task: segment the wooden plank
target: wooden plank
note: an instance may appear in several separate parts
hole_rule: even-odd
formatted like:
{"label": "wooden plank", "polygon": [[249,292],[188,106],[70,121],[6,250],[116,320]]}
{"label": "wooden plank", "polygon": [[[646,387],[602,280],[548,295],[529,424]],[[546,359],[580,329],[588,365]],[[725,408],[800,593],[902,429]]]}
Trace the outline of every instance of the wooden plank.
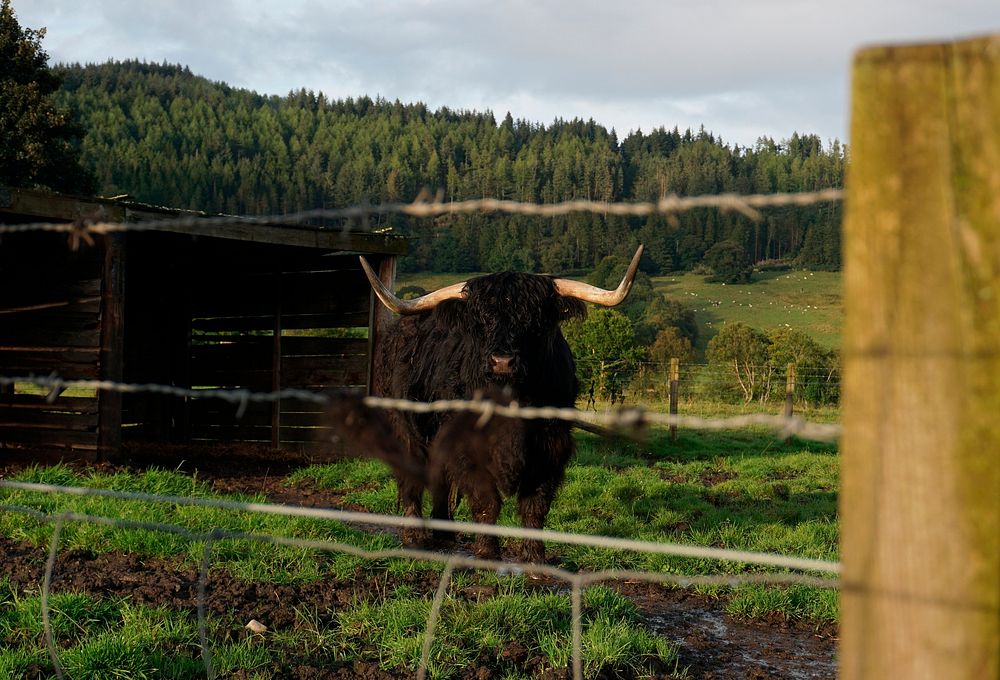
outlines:
{"label": "wooden plank", "polygon": [[[199,346],[192,347],[192,365],[199,374],[216,371],[235,372],[259,370],[271,364],[272,358],[264,345],[257,343],[227,345]],[[344,353],[330,354],[299,354],[282,356],[282,365],[287,368],[308,370],[312,367],[319,369],[335,368],[342,364],[349,364],[352,368],[358,365],[359,360],[367,357],[363,341],[353,341],[349,343],[339,343],[330,349],[340,349]],[[286,336],[282,338],[282,348],[291,339]],[[283,380],[284,386],[289,386],[288,381]]]}
{"label": "wooden plank", "polygon": [[242,224],[206,225],[196,224],[184,228],[182,233],[214,238],[230,239],[265,244],[273,244],[330,250],[353,251],[368,253],[389,253],[401,255],[408,251],[408,245],[406,240],[397,236],[349,232],[336,229],[327,229],[305,225],[289,226],[272,225],[257,223]]}
{"label": "wooden plank", "polygon": [[[368,310],[363,312],[336,314],[288,315],[283,317],[283,327],[287,330],[333,329],[367,327],[368,323]],[[273,328],[273,315],[256,317],[212,318],[197,318],[192,321],[192,329],[200,333],[268,331]]]}
{"label": "wooden plank", "polygon": [[[198,406],[196,401],[192,406],[192,423],[202,426],[224,426],[235,425],[261,427],[271,427],[272,423],[270,409],[264,411],[257,409],[252,411],[248,409],[237,419],[236,414],[236,405],[229,404],[230,408],[217,410],[210,407]],[[315,427],[323,425],[324,413],[316,411],[311,413],[281,410],[281,427]],[[208,400],[200,400],[202,404]]]}
{"label": "wooden plank", "polygon": [[62,396],[50,403],[45,396],[21,394],[6,395],[0,395],[0,407],[11,409],[28,410],[69,411],[83,413],[97,413],[97,398],[69,397]]}
{"label": "wooden plank", "polygon": [[241,242],[219,239],[192,238],[177,234],[160,234],[161,237],[184,238],[190,243],[188,261],[192,262],[192,270],[198,273],[198,279],[208,282],[218,278],[228,278],[234,275],[246,276],[248,272],[268,272],[277,265],[285,272],[302,272],[358,269],[357,255],[328,250]]}
{"label": "wooden plank", "polygon": [[[267,425],[258,426],[247,425],[208,426],[192,422],[192,439],[197,440],[222,441],[236,441],[257,442],[271,444],[271,427]],[[281,443],[290,442],[318,442],[329,437],[331,431],[325,428],[282,427],[280,431]]]}
{"label": "wooden plank", "polygon": [[65,311],[88,314],[98,314],[100,307],[100,296],[91,298],[69,299],[59,301],[48,301],[44,302],[32,301],[16,301],[0,302],[0,318],[6,323],[14,323],[25,320],[31,321],[31,313],[57,311],[63,312]]}
{"label": "wooden plank", "polygon": [[13,444],[29,445],[42,447],[81,448],[96,451],[98,439],[98,433],[72,430],[54,430],[34,428],[1,428],[0,433],[0,444],[8,445]]}
{"label": "wooden plank", "polygon": [[[282,360],[283,387],[296,387],[306,389],[320,389],[331,387],[363,386],[367,384],[368,368],[367,356],[362,355],[346,357],[287,357]],[[272,373],[266,364],[255,368],[236,362],[191,362],[191,382],[195,387],[212,387],[243,388],[260,391],[269,391],[272,385]]]}
{"label": "wooden plank", "polygon": [[[341,229],[299,224],[293,225],[277,225],[257,222],[217,225],[196,223],[172,230],[168,224],[163,230],[208,238],[234,240],[273,245],[381,253],[405,254],[409,248],[407,240],[396,235],[346,232]],[[49,221],[72,221],[82,217],[103,215],[102,220],[115,222],[159,220],[198,215],[194,212],[107,200],[80,197],[28,189],[4,188],[9,199],[0,204],[0,212],[23,217],[35,217]]]}
{"label": "wooden plank", "polygon": [[[45,338],[44,333],[54,331],[63,332],[92,329],[98,327],[100,314],[100,303],[93,303],[90,309],[77,311],[64,308],[53,308],[19,312],[6,315],[0,315],[4,327],[2,331],[6,336],[8,331],[16,331],[20,328],[33,331],[40,337]],[[51,344],[43,342],[40,344]]]}
{"label": "wooden plank", "polygon": [[8,200],[0,205],[0,213],[11,213],[23,216],[32,216],[50,221],[69,222],[85,217],[101,215],[103,220],[118,222],[125,221],[125,209],[111,202],[45,191],[26,189],[6,188]]}
{"label": "wooden plank", "polygon": [[59,349],[55,351],[9,350],[0,348],[0,372],[18,375],[55,373],[65,379],[95,379],[99,377],[99,358],[96,351],[84,351],[68,349]]}
{"label": "wooden plank", "polygon": [[8,428],[64,429],[90,431],[96,430],[98,423],[97,413],[80,413],[17,409],[8,409],[0,406],[0,429]]}
{"label": "wooden plank", "polygon": [[[267,336],[212,336],[200,335],[196,337],[197,344],[192,345],[191,354],[193,358],[208,360],[224,360],[228,357],[234,357],[241,361],[259,361],[266,358],[270,348],[271,338]],[[367,353],[367,340],[362,338],[295,336],[282,334],[282,353],[284,357],[323,355],[329,356],[348,355],[363,355]]]}
{"label": "wooden plank", "polygon": [[242,366],[269,361],[271,352],[272,337],[268,336],[213,336],[211,341],[205,341],[205,336],[197,336],[191,348],[191,357],[194,362],[212,363],[221,365],[232,364]]}
{"label": "wooden plank", "polygon": [[101,294],[101,278],[73,279],[44,277],[40,278],[32,277],[25,287],[12,285],[22,278],[14,273],[10,275],[5,271],[4,278],[10,278],[9,284],[0,289],[0,309],[14,306],[40,304],[69,301],[74,302],[99,298]]}
{"label": "wooden plank", "polygon": [[283,358],[283,370],[285,386],[296,386],[311,389],[318,389],[333,387],[366,386],[368,377],[368,361],[365,355],[348,357],[310,357],[305,360],[293,357]]}
{"label": "wooden plank", "polygon": [[308,337],[292,336],[285,334],[283,338],[283,356],[287,357],[296,356],[321,355],[366,355],[368,351],[368,339],[360,338]]}
{"label": "wooden plank", "polygon": [[19,326],[7,327],[0,326],[0,345],[14,347],[44,347],[89,348],[99,347],[100,339],[100,332],[95,322],[94,328],[76,331],[69,331],[49,330],[44,328]]}
{"label": "wooden plank", "polygon": [[1000,467],[995,459],[1000,443],[1000,187],[1000,36],[956,43],[868,49],[857,54],[853,70],[851,157],[845,207],[845,317],[841,516],[842,553],[840,677],[849,680],[875,678],[945,678],[963,680],[1000,677]]}

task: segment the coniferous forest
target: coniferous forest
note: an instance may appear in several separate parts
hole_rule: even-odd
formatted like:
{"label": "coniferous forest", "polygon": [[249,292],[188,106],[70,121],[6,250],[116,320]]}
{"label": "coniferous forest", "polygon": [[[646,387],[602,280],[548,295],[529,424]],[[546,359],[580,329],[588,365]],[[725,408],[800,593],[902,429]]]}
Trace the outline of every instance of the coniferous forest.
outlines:
{"label": "coniferous forest", "polygon": [[[187,67],[130,61],[56,68],[63,81],[56,103],[72,110],[85,133],[81,143],[81,163],[96,174],[100,194],[128,194],[135,200],[174,207],[234,214],[273,214],[368,202],[412,201],[424,188],[449,200],[496,198],[548,203],[580,198],[601,201],[648,201],[666,194],[761,193],[814,190],[842,186],[848,150],[837,141],[825,145],[817,136],[794,134],[781,142],[762,137],[753,147],[732,146],[705,130],[660,129],[631,132],[625,139],[593,121],[558,120],[546,125],[480,112],[442,109],[365,97],[335,101],[304,89],[279,98],[238,89],[194,75]],[[411,254],[402,265],[415,270],[468,271],[512,270],[562,272],[592,268],[608,255],[629,255],[639,241],[646,244],[645,270],[652,273],[690,269],[724,253],[750,265],[777,259],[815,268],[840,268],[839,203],[812,206],[769,209],[761,222],[713,209],[698,209],[669,220],[661,216],[634,218],[581,214],[552,218],[475,214],[416,221],[400,216],[383,217],[376,226],[415,236]]]}

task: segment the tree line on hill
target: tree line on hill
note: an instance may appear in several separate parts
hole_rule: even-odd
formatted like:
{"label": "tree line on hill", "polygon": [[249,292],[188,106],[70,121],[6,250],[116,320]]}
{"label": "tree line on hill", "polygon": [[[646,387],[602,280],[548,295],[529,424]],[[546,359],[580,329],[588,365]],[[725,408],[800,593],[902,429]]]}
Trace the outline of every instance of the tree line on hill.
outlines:
{"label": "tree line on hill", "polygon": [[[235,214],[275,214],[315,208],[413,200],[425,187],[446,201],[489,198],[548,203],[576,199],[603,201],[651,201],[668,194],[763,193],[812,190],[842,186],[847,151],[837,140],[825,147],[817,136],[795,134],[780,143],[763,137],[752,147],[730,146],[703,129],[634,131],[620,141],[616,133],[590,120],[557,120],[547,126],[506,116],[498,122],[490,112],[460,111],[365,97],[330,100],[321,93],[299,90],[284,97],[266,96],[195,76],[187,67],[125,61],[56,69],[63,82],[55,103],[75,113],[84,131],[80,146],[82,164],[93,172],[103,194],[128,194],[138,200],[176,207]],[[732,277],[743,277],[756,262],[790,259],[814,268],[840,267],[839,204],[769,209],[760,223],[738,214],[700,208],[669,221],[663,217],[631,218],[584,213],[555,218],[471,214],[425,221],[390,215],[374,225],[417,237],[405,267],[417,270],[454,271],[516,270],[561,272],[590,269],[608,255],[624,255],[640,241],[648,248],[642,267],[651,274],[723,262]]]}
{"label": "tree line on hill", "polygon": [[[794,135],[780,144],[762,137],[753,147],[729,146],[705,130],[632,132],[625,139],[590,120],[556,121],[546,126],[506,116],[499,124],[490,112],[455,111],[369,98],[334,100],[303,90],[281,97],[260,95],[195,76],[186,67],[130,61],[49,69],[41,41],[45,31],[21,28],[8,0],[0,3],[0,184],[47,187],[61,191],[129,195],[140,201],[212,212],[260,215],[373,202],[409,201],[430,187],[445,201],[492,197],[544,204],[580,198],[596,201],[653,201],[666,194],[764,193],[811,190],[842,186],[848,150],[835,141],[826,149],[816,135]],[[747,280],[751,268],[772,261],[830,268],[840,267],[839,203],[768,210],[760,221],[711,209],[692,210],[673,219],[580,214],[551,218],[477,214],[416,221],[392,214],[373,226],[415,236],[413,254],[403,262],[405,268],[447,271],[506,270],[563,272],[585,270],[591,283],[614,288],[638,241],[646,245],[646,254],[628,302],[617,310],[600,310],[564,330],[579,361],[579,379],[606,398],[619,399],[640,361],[691,356],[699,332],[691,309],[654,292],[649,274],[699,268],[725,281]],[[774,368],[794,349],[835,383],[837,362],[801,337],[769,336],[751,329],[734,344]],[[746,401],[769,394],[769,388],[746,389],[737,358],[720,354],[722,334],[709,344],[708,360],[737,366],[733,381]]]}

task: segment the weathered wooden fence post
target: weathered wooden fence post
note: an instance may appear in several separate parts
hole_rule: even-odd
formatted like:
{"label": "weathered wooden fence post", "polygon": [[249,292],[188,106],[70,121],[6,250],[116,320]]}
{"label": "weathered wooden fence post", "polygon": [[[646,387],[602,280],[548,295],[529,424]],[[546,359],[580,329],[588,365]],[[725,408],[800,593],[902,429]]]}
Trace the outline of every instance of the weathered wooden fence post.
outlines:
{"label": "weathered wooden fence post", "polygon": [[1000,218],[1000,36],[948,44],[873,48],[858,53],[854,66],[850,164],[845,215],[845,292],[843,484],[841,497],[843,581],[840,667],[842,679],[903,678],[1000,678]]}
{"label": "weathered wooden fence post", "polygon": [[794,396],[796,381],[796,365],[793,363],[788,363],[786,371],[786,389],[784,410],[783,415],[789,418],[794,415]]}
{"label": "weathered wooden fence post", "polygon": [[[679,358],[670,358],[670,365],[669,402],[669,414],[673,416],[677,416],[678,410],[679,384]],[[677,426],[672,424],[670,427],[670,437],[672,441],[676,440]]]}

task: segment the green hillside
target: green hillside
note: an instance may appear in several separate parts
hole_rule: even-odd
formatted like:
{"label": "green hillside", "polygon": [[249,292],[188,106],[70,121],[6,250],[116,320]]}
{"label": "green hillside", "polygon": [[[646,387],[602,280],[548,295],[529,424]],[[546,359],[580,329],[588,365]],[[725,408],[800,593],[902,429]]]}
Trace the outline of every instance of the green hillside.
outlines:
{"label": "green hillside", "polygon": [[840,349],[843,319],[840,272],[790,270],[757,273],[752,284],[707,283],[704,276],[688,273],[653,278],[656,291],[683,302],[694,310],[700,331],[698,350],[703,353],[708,342],[725,323],[740,322],[764,330],[786,325],[805,332],[826,349]]}
{"label": "green hillside", "polygon": [[[707,343],[725,323],[741,322],[765,331],[784,325],[803,331],[827,349],[840,349],[843,318],[841,288],[842,274],[838,272],[796,270],[758,272],[750,284],[708,283],[705,276],[691,273],[680,273],[652,278],[656,292],[683,303],[694,310],[699,329],[698,354],[703,357]],[[411,273],[400,275],[397,287],[414,285],[431,290],[474,276],[468,273]]]}
{"label": "green hillside", "polygon": [[[728,144],[707,130],[657,129],[631,132],[624,137],[592,120],[557,120],[544,124],[486,111],[431,110],[424,104],[364,98],[337,100],[301,89],[283,97],[265,96],[201,78],[185,67],[128,61],[59,67],[63,87],[53,96],[59,106],[73,112],[84,133],[80,143],[81,162],[94,175],[103,195],[129,194],[136,200],[174,207],[235,214],[275,214],[317,208],[413,200],[421,191],[440,192],[443,201],[490,198],[546,203],[577,199],[612,202],[651,201],[668,194],[687,196],[732,192],[744,194],[807,191],[842,186],[848,150],[835,140],[826,146],[816,135],[795,133],[780,142],[763,136],[751,147]],[[673,218],[578,214],[546,218],[495,214],[414,220],[398,215],[372,217],[367,225],[414,236],[412,251],[399,265],[405,269],[423,271],[571,271],[592,269],[607,255],[629,256],[639,241],[647,245],[643,270],[649,273],[689,270],[711,259],[713,248],[722,245],[746,267],[767,260],[783,260],[818,269],[840,268],[840,204],[827,204],[767,209],[758,223],[739,213],[700,208]]]}

